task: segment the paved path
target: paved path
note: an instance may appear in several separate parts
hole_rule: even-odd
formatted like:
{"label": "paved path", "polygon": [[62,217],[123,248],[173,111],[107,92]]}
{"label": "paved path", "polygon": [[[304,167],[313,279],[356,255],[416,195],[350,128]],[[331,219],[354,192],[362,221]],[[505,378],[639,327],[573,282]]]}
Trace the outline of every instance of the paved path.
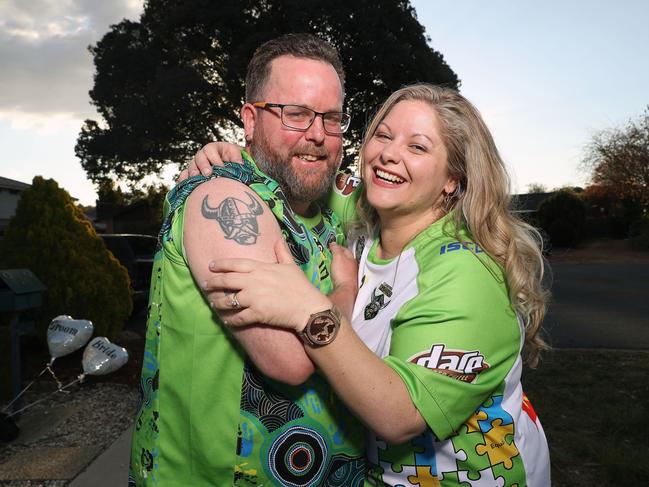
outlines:
{"label": "paved path", "polygon": [[649,349],[649,260],[640,261],[622,261],[612,262],[606,261],[582,263],[553,263],[553,300],[544,326],[549,333],[552,345],[559,348],[575,347],[586,348]]}
{"label": "paved path", "polygon": [[126,486],[128,482],[128,469],[130,453],[130,446],[132,431],[132,427],[124,432],[114,443],[71,482],[67,487],[111,487]]}

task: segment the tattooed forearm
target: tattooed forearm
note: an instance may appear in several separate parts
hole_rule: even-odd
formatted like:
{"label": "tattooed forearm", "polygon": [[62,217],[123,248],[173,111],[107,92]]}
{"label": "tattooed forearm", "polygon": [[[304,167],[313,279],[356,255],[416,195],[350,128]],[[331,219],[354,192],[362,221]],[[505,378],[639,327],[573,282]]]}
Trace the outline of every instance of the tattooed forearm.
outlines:
{"label": "tattooed forearm", "polygon": [[217,220],[226,238],[232,240],[242,245],[252,245],[256,243],[259,232],[257,217],[263,213],[263,207],[251,193],[245,192],[250,200],[250,205],[238,198],[230,197],[226,198],[215,208],[210,207],[208,201],[208,195],[203,198],[201,211],[204,218]]}

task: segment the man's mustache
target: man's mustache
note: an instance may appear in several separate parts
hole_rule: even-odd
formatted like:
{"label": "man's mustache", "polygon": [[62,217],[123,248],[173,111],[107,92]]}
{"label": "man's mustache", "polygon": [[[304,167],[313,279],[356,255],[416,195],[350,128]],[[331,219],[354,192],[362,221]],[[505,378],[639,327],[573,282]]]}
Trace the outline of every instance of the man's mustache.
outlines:
{"label": "man's mustache", "polygon": [[318,157],[328,157],[332,154],[323,147],[310,144],[306,144],[299,147],[292,149],[289,155],[292,156],[296,156],[302,154],[306,154]]}

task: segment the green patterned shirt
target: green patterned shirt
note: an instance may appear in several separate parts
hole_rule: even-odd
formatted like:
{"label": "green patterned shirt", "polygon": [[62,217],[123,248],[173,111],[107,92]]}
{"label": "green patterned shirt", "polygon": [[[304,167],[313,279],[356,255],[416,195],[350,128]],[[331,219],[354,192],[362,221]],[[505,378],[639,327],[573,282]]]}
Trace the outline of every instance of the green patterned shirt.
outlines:
{"label": "green patterned shirt", "polygon": [[364,475],[363,428],[336,397],[323,377],[316,373],[300,386],[290,386],[265,378],[246,357],[242,349],[214,315],[192,277],[183,248],[184,209],[187,198],[198,185],[214,177],[225,177],[240,181],[256,192],[272,211],[297,263],[314,284],[327,294],[333,289],[329,272],[332,257],[327,246],[333,239],[342,243],[339,220],[326,208],[314,217],[305,219],[292,211],[277,183],[260,171],[244,151],[245,164],[226,163],[224,167],[215,167],[211,177],[196,176],[181,183],[170,191],[165,202],[165,218],[159,237],[159,248],[154,261],[146,341],[141,381],[141,397],[133,437],[129,483],[138,486],[260,486],[362,485]]}

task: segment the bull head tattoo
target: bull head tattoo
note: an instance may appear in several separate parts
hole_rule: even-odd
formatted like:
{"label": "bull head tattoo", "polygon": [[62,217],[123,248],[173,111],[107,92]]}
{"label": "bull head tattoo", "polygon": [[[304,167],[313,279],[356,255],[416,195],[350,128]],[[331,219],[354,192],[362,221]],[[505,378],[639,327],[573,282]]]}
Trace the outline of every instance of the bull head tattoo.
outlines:
{"label": "bull head tattoo", "polygon": [[208,203],[208,196],[205,196],[202,202],[202,216],[208,219],[215,219],[219,224],[226,238],[232,240],[241,245],[251,245],[255,244],[259,235],[259,231],[257,217],[263,213],[263,206],[248,192],[246,192],[251,204],[249,204],[237,198],[231,197],[226,198],[215,208],[210,207]]}

